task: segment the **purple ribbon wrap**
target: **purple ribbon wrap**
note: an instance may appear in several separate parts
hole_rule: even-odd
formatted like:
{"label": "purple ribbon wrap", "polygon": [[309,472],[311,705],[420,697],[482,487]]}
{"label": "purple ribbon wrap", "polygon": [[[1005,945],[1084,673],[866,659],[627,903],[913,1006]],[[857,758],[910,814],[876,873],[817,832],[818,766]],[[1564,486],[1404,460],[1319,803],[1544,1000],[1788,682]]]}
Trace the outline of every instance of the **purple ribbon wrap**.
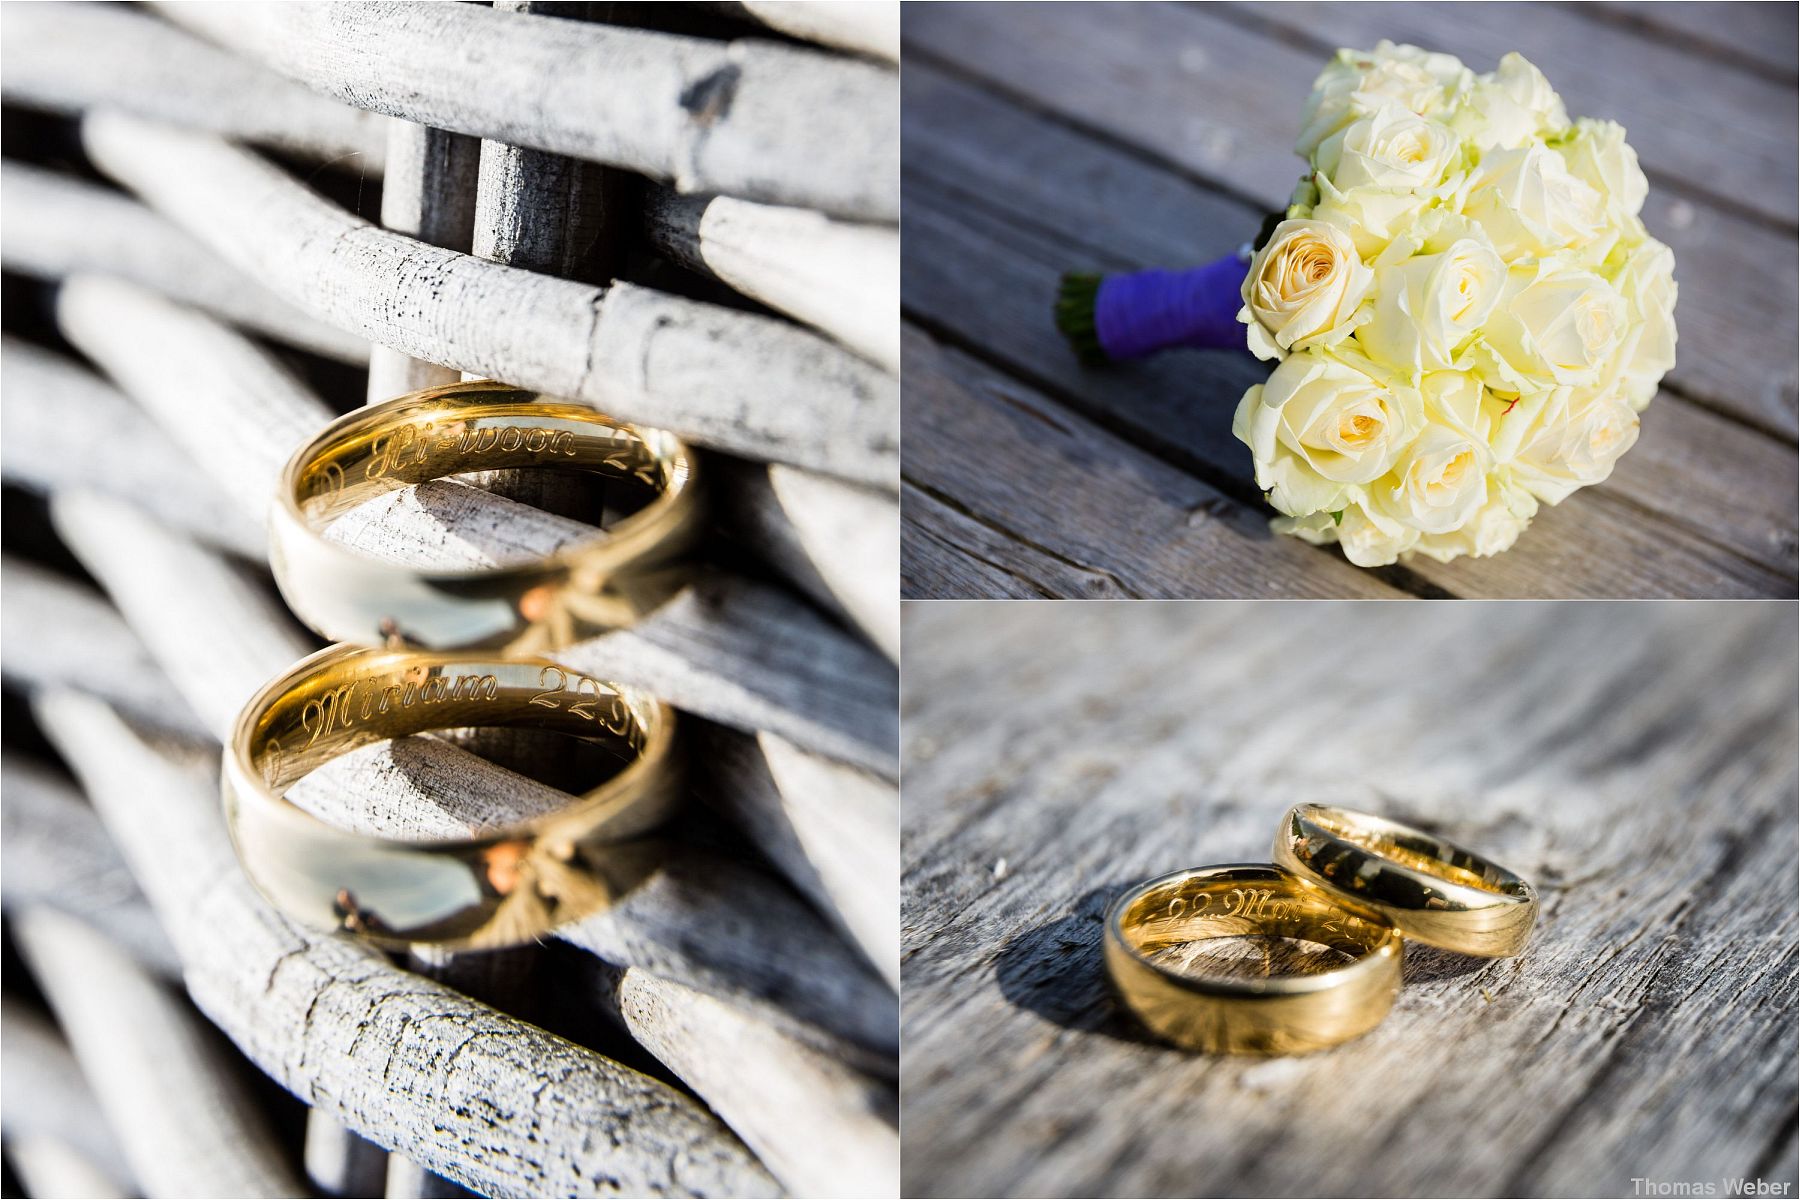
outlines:
{"label": "purple ribbon wrap", "polygon": [[1245,349],[1245,330],[1235,317],[1241,306],[1241,287],[1248,265],[1232,254],[1199,268],[1183,271],[1152,270],[1105,277],[1095,297],[1094,329],[1103,350],[1113,360],[1142,357],[1168,348]]}

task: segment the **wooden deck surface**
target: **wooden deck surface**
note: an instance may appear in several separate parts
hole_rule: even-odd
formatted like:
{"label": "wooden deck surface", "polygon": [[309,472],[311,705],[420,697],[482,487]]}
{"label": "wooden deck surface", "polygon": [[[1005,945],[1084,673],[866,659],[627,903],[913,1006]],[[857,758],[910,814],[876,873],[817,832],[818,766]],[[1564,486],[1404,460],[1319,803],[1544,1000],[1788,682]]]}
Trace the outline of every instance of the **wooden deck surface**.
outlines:
{"label": "wooden deck surface", "polygon": [[[1633,1177],[1682,1184],[1758,1176],[1796,1191],[1796,634],[1792,604],[1454,605],[1419,611],[1372,604],[1226,604],[908,604],[903,703],[903,1194],[911,1196],[1634,1196]],[[1267,859],[1275,822],[1290,803],[1330,800],[1434,828],[1514,869],[1538,885],[1544,911],[1524,956],[1480,961],[1410,946],[1397,1006],[1372,1034],[1314,1056],[1262,1060],[1187,1054],[1148,1040],[1113,1004],[1100,967],[1099,916],[1108,899],[1136,881],[1182,867]]]}
{"label": "wooden deck surface", "polygon": [[[1249,597],[1253,596],[1790,597],[1796,596],[1796,28],[1794,4],[1288,4],[924,4],[905,9],[903,205],[905,346],[903,584],[906,596]],[[1644,417],[1641,438],[1607,482],[1542,511],[1515,548],[1496,558],[1439,564],[1424,558],[1373,573],[1349,566],[1338,551],[1271,537],[1247,450],[1229,433],[1237,398],[1268,369],[1244,353],[1187,351],[1108,370],[1081,369],[1055,332],[1049,313],[1060,271],[1196,265],[1233,250],[1287,197],[1302,165],[1291,149],[1309,82],[1337,46],[1368,47],[1384,36],[1458,54],[1477,71],[1515,48],[1540,65],[1574,113],[1621,121],[1652,183],[1645,223],[1677,253],[1679,361]]]}

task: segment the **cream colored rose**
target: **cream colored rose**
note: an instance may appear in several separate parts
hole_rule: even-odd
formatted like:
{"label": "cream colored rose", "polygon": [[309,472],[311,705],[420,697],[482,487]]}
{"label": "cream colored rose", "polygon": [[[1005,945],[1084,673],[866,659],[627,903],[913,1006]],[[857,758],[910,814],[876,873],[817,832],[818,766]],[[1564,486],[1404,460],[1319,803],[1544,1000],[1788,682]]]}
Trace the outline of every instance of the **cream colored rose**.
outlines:
{"label": "cream colored rose", "polygon": [[1310,352],[1290,356],[1274,369],[1267,383],[1248,389],[1234,417],[1233,432],[1253,453],[1256,479],[1276,509],[1294,516],[1340,508],[1353,486],[1373,481],[1387,473],[1424,421],[1420,394],[1410,387],[1394,386],[1352,362]]}
{"label": "cream colored rose", "polygon": [[1605,481],[1620,457],[1636,442],[1639,430],[1638,414],[1617,387],[1597,388],[1561,388],[1522,399],[1496,420],[1495,453],[1508,461],[1518,483],[1543,503],[1557,505],[1576,489]]}
{"label": "cream colored rose", "polygon": [[1383,39],[1372,52],[1341,50],[1315,80],[1302,120],[1302,129],[1295,151],[1309,160],[1322,141],[1359,117],[1390,105],[1421,116],[1448,110],[1473,77],[1455,56],[1426,52],[1410,45],[1396,45]]}
{"label": "cream colored rose", "polygon": [[1608,212],[1621,223],[1639,213],[1648,193],[1648,182],[1639,164],[1637,154],[1626,141],[1624,128],[1615,122],[1583,118],[1576,122],[1574,132],[1557,146],[1557,150],[1572,173],[1600,195]]}
{"label": "cream colored rose", "polygon": [[1376,301],[1369,319],[1354,334],[1359,345],[1376,362],[1414,378],[1423,372],[1450,368],[1456,363],[1459,351],[1482,327],[1500,297],[1507,278],[1506,268],[1492,248],[1472,238],[1460,238],[1438,253],[1419,254],[1376,265]]}
{"label": "cream colored rose", "polygon": [[1590,385],[1597,382],[1627,336],[1629,315],[1626,301],[1612,285],[1597,275],[1549,259],[1511,269],[1500,300],[1489,317],[1483,334],[1488,385],[1498,391],[1523,394],[1558,386]]}
{"label": "cream colored rose", "polygon": [[1663,375],[1676,364],[1677,331],[1673,316],[1679,290],[1673,277],[1674,257],[1668,246],[1651,239],[1631,250],[1613,282],[1627,304],[1630,326],[1617,351],[1609,374],[1618,381],[1631,406],[1640,412],[1654,396]]}
{"label": "cream colored rose", "polygon": [[1463,208],[1465,214],[1480,224],[1502,258],[1511,264],[1522,258],[1540,257],[1593,238],[1605,221],[1604,201],[1598,192],[1573,174],[1560,156],[1539,142],[1521,148],[1485,154],[1471,176]]}
{"label": "cream colored rose", "polygon": [[1297,518],[1279,517],[1272,520],[1271,528],[1276,532],[1298,537],[1316,545],[1339,544],[1348,561],[1362,567],[1377,567],[1391,565],[1422,540],[1419,532],[1353,499],[1335,514],[1319,513]]}
{"label": "cream colored rose", "polygon": [[1489,557],[1511,548],[1537,511],[1537,501],[1527,492],[1513,484],[1490,479],[1489,496],[1485,504],[1458,528],[1447,532],[1421,536],[1413,547],[1414,551],[1446,563],[1461,556]]}
{"label": "cream colored rose", "polygon": [[1396,465],[1391,478],[1370,487],[1370,494],[1381,513],[1425,534],[1446,533],[1459,527],[1487,501],[1486,477],[1492,458],[1485,443],[1449,426],[1435,423],[1427,425]]}
{"label": "cream colored rose", "polygon": [[1343,233],[1325,222],[1303,219],[1280,222],[1263,248],[1255,255],[1240,291],[1244,302],[1237,319],[1247,324],[1247,346],[1261,359],[1278,359],[1291,351],[1339,343],[1352,333],[1358,309],[1373,283],[1373,273],[1363,264],[1352,241]]}
{"label": "cream colored rose", "polygon": [[1315,171],[1340,191],[1363,187],[1417,190],[1430,189],[1442,181],[1459,146],[1456,137],[1446,126],[1393,105],[1362,116],[1321,143],[1313,160]]}
{"label": "cream colored rose", "polygon": [[1540,71],[1517,52],[1505,54],[1495,71],[1475,79],[1451,121],[1458,132],[1481,150],[1515,149],[1568,128],[1569,121],[1563,102]]}

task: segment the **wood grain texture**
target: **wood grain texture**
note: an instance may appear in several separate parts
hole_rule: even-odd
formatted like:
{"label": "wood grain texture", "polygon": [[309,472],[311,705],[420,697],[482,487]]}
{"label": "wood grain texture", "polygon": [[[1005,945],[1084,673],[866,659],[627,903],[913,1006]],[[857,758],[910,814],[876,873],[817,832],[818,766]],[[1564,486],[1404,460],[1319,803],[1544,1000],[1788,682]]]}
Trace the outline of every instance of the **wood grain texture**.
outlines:
{"label": "wood grain texture", "polygon": [[1772,78],[1792,84],[1796,79],[1797,10],[1790,4],[1735,3],[1715,4],[1684,0],[1645,3],[1638,0],[1606,0],[1596,5],[1596,14],[1603,19],[1618,21],[1635,30],[1652,32],[1692,52],[1703,52],[1731,65],[1750,63],[1763,68]]}
{"label": "wood grain texture", "polygon": [[[1758,1175],[1793,1187],[1796,1044],[1796,647],[1792,605],[1277,606],[1221,605],[909,605],[906,631],[903,1076],[908,1195],[1632,1195],[1631,1177],[1689,1181]],[[1425,825],[1502,861],[1538,884],[1545,909],[1524,957],[1478,961],[1412,948],[1395,1011],[1367,1037],[1310,1057],[1262,1060],[1190,1055],[1150,1041],[1112,1003],[1098,959],[1099,912],[1114,894],[1140,879],[1187,865],[1266,859],[1273,826],[1286,805],[1323,798]]]}
{"label": "wood grain texture", "polygon": [[[1044,564],[1045,546],[1089,566],[1092,552],[1067,555],[1066,540],[1105,537],[1130,569],[1145,569],[1129,514],[1154,501],[1140,478],[1211,490],[1250,527],[1268,515],[1228,421],[1239,395],[1267,372],[1246,355],[1189,351],[1097,371],[1079,367],[1048,318],[1058,274],[1069,269],[1121,270],[1202,262],[1233,250],[1292,185],[1291,123],[1323,56],[1280,18],[1248,8],[963,5],[920,9],[906,24],[912,57],[905,81],[907,239],[902,292],[905,316],[950,356],[940,373],[967,392],[1033,398],[1032,411],[1090,443],[1080,471],[1044,460],[1040,422],[975,423],[975,405],[914,395],[919,373],[908,378],[906,482],[912,485],[903,578],[909,597],[991,594],[1099,595]],[[1645,416],[1641,441],[1608,481],[1542,513],[1516,547],[1498,558],[1441,564],[1419,557],[1371,581],[1430,596],[1793,596],[1796,590],[1795,364],[1788,330],[1797,318],[1793,229],[1710,195],[1657,183],[1645,217],[1676,249],[1682,286],[1680,363]],[[1342,594],[1322,574],[1303,585],[1268,580],[1250,592],[1233,572],[1190,569],[1154,595]],[[1104,500],[1084,487],[1087,475],[1110,468],[1124,479]],[[1296,565],[1304,574],[1342,559],[1333,549]],[[1548,29],[1568,32],[1585,18],[1552,13]],[[1616,51],[1622,27],[1608,25],[1600,42]],[[1060,502],[1047,514],[1038,498],[1048,488]],[[926,410],[942,414],[938,428],[918,425]]]}
{"label": "wood grain texture", "polygon": [[619,166],[690,192],[716,192],[875,220],[897,219],[899,140],[896,72],[875,64],[754,40],[722,42],[542,17],[525,20],[476,6],[382,3],[352,5],[248,3],[212,6],[165,5],[162,13],[347,103],[470,135]]}
{"label": "wood grain texture", "polygon": [[897,386],[886,373],[828,341],[784,322],[621,283],[603,289],[506,267],[384,231],[318,197],[275,166],[219,140],[104,114],[83,123],[85,145],[96,162],[226,258],[332,322],[409,355],[596,405],[618,418],[670,429],[699,444],[892,488],[897,468]]}
{"label": "wood grain texture", "polygon": [[368,344],[278,297],[253,278],[229,266],[191,236],[118,191],[27,163],[8,160],[0,172],[0,259],[7,270],[55,282],[82,272],[123,278],[256,333],[345,362],[360,364],[368,359]]}
{"label": "wood grain texture", "polygon": [[132,6],[57,2],[5,6],[0,14],[0,95],[7,103],[72,115],[98,108],[112,108],[340,164],[347,169],[380,175],[385,155],[381,117],[328,98]]}

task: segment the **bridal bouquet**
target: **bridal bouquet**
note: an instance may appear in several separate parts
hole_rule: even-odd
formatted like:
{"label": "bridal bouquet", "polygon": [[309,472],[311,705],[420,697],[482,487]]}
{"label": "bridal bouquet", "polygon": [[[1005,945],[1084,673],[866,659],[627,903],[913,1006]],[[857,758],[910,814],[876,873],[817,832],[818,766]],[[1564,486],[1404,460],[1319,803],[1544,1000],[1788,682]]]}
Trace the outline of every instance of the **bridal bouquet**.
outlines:
{"label": "bridal bouquet", "polygon": [[1476,76],[1453,56],[1382,42],[1372,53],[1341,51],[1314,82],[1297,148],[1309,165],[1286,211],[1266,225],[1248,265],[1237,255],[1196,271],[1065,278],[1057,322],[1088,360],[1129,358],[1172,346],[1242,346],[1275,365],[1267,381],[1244,393],[1232,429],[1252,451],[1256,481],[1281,515],[1274,528],[1316,543],[1339,542],[1351,563],[1379,567],[1415,551],[1443,561],[1509,549],[1539,508],[1604,479],[1638,435],[1638,416],[1675,360],[1673,254],[1638,219],[1648,185],[1619,124],[1583,118],[1572,122],[1544,76],[1521,56],[1509,53],[1492,73]]}

